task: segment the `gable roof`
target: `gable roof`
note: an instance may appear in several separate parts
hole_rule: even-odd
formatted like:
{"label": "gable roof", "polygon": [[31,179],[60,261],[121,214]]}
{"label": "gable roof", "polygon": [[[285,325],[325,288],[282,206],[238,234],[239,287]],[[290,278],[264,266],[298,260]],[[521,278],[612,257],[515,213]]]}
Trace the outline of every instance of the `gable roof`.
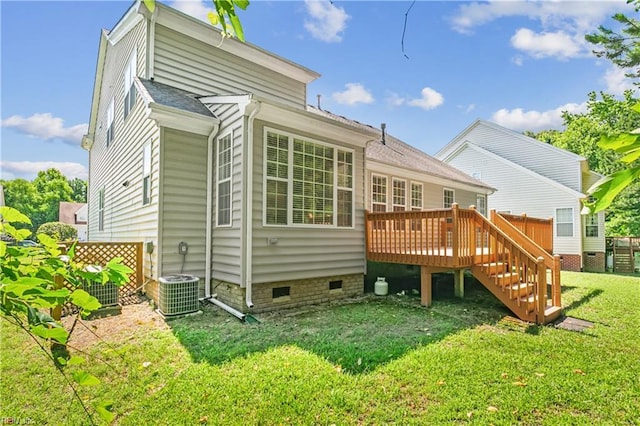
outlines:
{"label": "gable roof", "polygon": [[186,91],[161,83],[136,77],[134,80],[141,96],[144,100],[145,104],[155,103],[180,110],[211,117],[215,116],[198,98],[201,96],[187,91]]}
{"label": "gable roof", "polygon": [[59,216],[58,221],[63,223],[72,224],[76,224],[76,213],[84,207],[85,209],[87,205],[86,203],[66,202],[60,202],[59,207]]}
{"label": "gable roof", "polygon": [[[390,165],[444,179],[478,187],[494,190],[496,189],[470,176],[454,167],[435,158],[412,146],[386,133],[385,138],[385,143],[371,143],[366,146],[366,158],[384,164]],[[353,126],[381,131],[369,125],[308,105],[307,109],[313,112]]]}
{"label": "gable roof", "polygon": [[502,133],[506,133],[522,142],[526,144],[536,144],[536,146],[554,153],[576,161],[587,161],[584,157],[558,147],[540,141],[536,139],[486,120],[478,119],[466,128],[435,154],[436,158],[445,160],[453,154],[459,146],[467,140],[466,137],[474,128],[481,126],[485,126]]}

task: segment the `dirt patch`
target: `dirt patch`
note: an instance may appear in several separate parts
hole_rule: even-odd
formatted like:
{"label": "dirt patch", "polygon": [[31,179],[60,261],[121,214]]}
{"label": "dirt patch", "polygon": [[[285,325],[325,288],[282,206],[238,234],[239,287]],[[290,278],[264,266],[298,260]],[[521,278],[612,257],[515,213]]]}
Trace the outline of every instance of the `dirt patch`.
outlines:
{"label": "dirt patch", "polygon": [[[123,306],[120,314],[92,319],[78,319],[68,342],[69,347],[83,350],[100,341],[111,343],[123,342],[129,340],[133,335],[141,332],[145,333],[154,330],[168,330],[169,327],[164,320],[153,308],[149,302]],[[66,329],[70,329],[76,317],[70,316],[61,319]]]}

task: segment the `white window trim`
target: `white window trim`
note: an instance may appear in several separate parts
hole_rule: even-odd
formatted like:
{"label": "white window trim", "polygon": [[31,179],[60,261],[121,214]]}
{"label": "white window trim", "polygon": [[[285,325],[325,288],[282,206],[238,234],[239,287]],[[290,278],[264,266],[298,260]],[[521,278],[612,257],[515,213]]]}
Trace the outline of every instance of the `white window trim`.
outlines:
{"label": "white window trim", "polygon": [[113,143],[115,130],[114,120],[115,112],[115,102],[113,97],[112,97],[108,106],[107,111],[106,135],[106,146],[109,147]]}
{"label": "white window trim", "polygon": [[104,216],[105,212],[105,206],[106,202],[105,197],[105,188],[102,186],[98,192],[98,231],[104,231],[104,224],[105,220]]}
{"label": "white window trim", "polygon": [[[573,238],[575,235],[575,226],[574,207],[559,207],[555,208],[554,233],[556,237],[561,238]],[[558,222],[558,210],[571,210],[571,236],[562,236],[558,235],[558,226],[560,223],[567,224],[570,222]]]}
{"label": "white window trim", "polygon": [[[356,216],[355,215],[355,208],[356,200],[354,195],[352,198],[351,214],[352,220],[352,225],[347,227],[337,225],[338,190],[346,188],[338,187],[337,151],[340,150],[352,154],[353,164],[352,189],[352,194],[355,195],[356,179],[355,151],[349,148],[325,142],[309,137],[270,127],[265,126],[263,130],[263,157],[262,161],[263,171],[263,198],[262,221],[264,227],[285,228],[291,227],[296,228],[331,229],[342,229],[349,230],[355,229]],[[293,138],[303,139],[304,141],[335,149],[334,161],[333,180],[333,225],[301,224],[293,223]],[[287,201],[287,224],[268,224],[266,215],[267,205],[267,180],[272,179],[284,181],[283,179],[273,178],[268,178],[267,173],[267,146],[266,139],[269,132],[288,137],[288,156]]]}
{"label": "white window trim", "polygon": [[374,185],[374,178],[381,178],[385,180],[385,202],[384,204],[385,208],[385,212],[388,211],[389,199],[389,189],[388,180],[389,182],[388,176],[380,174],[372,173],[370,181],[370,192],[371,196],[370,201],[370,207],[372,212],[375,212],[374,205],[382,205],[382,203],[374,203],[374,193],[373,189]]}
{"label": "white window trim", "polygon": [[[407,211],[408,200],[407,193],[407,180],[399,178],[392,177],[391,182],[392,182],[391,189],[391,201],[392,211],[395,211],[395,207],[402,207],[403,211]],[[404,182],[404,204],[395,204],[395,182]]]}
{"label": "white window trim", "polygon": [[[585,238],[593,238],[595,239],[600,238],[600,219],[599,214],[595,214],[586,215],[585,217],[585,221],[584,232]],[[597,232],[597,236],[591,236],[587,235],[587,228],[590,226],[595,227]],[[595,217],[595,224],[593,225],[589,225],[588,221],[591,216]]]}
{"label": "white window trim", "polygon": [[[486,217],[487,213],[487,196],[484,194],[476,194],[476,207],[479,213]],[[483,202],[483,208],[481,211],[480,206],[480,200],[484,201]]]}
{"label": "white window trim", "polygon": [[[410,187],[409,202],[410,210],[422,210],[424,205],[424,187],[423,183],[419,182],[411,181],[410,183]],[[420,205],[418,206],[413,204],[413,186],[416,185],[420,187],[420,192],[421,196],[420,199]]]}
{"label": "white window trim", "polygon": [[[232,131],[230,131],[217,138],[215,156],[216,154],[216,227],[226,227],[224,228],[232,227],[233,221],[233,164],[234,146],[233,148],[234,135]],[[230,172],[229,177],[221,180],[219,178],[219,171],[220,166],[219,162],[220,144],[221,140],[228,136],[230,139],[230,163],[229,161]],[[229,206],[230,210],[229,215],[229,224],[220,224],[220,215],[219,196],[220,184],[225,182],[229,182]]]}
{"label": "white window trim", "polygon": [[134,84],[134,79],[136,75],[137,71],[137,48],[135,47],[128,61],[127,66],[125,69],[124,78],[123,115],[124,119],[125,119],[130,115],[134,105],[135,105],[135,93],[134,96],[133,103],[130,108],[127,104],[128,97]]}
{"label": "white window trim", "polygon": [[443,187],[442,196],[442,204],[443,208],[452,208],[450,207],[446,207],[445,204],[445,191],[451,191],[453,195],[452,206],[455,202],[455,190],[453,189]]}
{"label": "white window trim", "polygon": [[[150,140],[143,146],[142,163],[142,205],[145,206],[151,204],[151,181],[152,159],[152,144]],[[145,188],[145,181],[148,177],[148,185],[146,189],[148,190],[148,194],[146,193]]]}

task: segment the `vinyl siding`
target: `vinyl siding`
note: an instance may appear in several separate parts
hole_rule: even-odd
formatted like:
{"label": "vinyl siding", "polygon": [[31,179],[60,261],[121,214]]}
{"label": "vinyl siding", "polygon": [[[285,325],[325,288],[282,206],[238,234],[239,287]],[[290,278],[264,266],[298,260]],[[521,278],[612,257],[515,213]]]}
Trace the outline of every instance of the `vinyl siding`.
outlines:
{"label": "vinyl siding", "polygon": [[[137,76],[144,76],[146,52],[145,36],[146,32],[146,22],[142,21],[115,45],[107,43],[107,47],[99,98],[94,100],[98,105],[96,132],[94,136],[94,142],[89,154],[88,223],[88,240],[93,241],[150,241],[157,245],[158,193],[159,130],[152,121],[146,120],[144,108],[138,94],[134,108],[124,120],[124,72],[134,48],[137,48]],[[142,165],[143,147],[147,142],[152,142],[152,169],[151,204],[142,206]],[[106,147],[107,109],[112,98],[114,99],[114,121],[115,137],[108,148]],[[98,193],[103,187],[105,192],[104,230],[99,232],[98,215]],[[150,277],[152,268],[148,256],[144,255],[144,274]],[[150,258],[153,265],[157,265],[157,249]],[[154,278],[157,278],[157,269],[153,266]]]}
{"label": "vinyl siding", "polygon": [[[258,283],[323,277],[336,275],[359,274],[364,273],[365,257],[364,230],[363,149],[357,147],[354,152],[354,194],[355,212],[353,229],[343,229],[322,227],[314,228],[263,226],[263,157],[264,151],[263,142],[265,122],[256,120],[254,129],[253,182],[253,282]],[[338,141],[327,139],[317,135],[306,134],[269,123],[267,127],[339,146],[350,147]],[[277,244],[268,244],[268,238],[278,238]]]}
{"label": "vinyl siding", "polygon": [[582,254],[581,245],[581,237],[583,233],[580,214],[580,201],[576,197],[552,184],[547,181],[541,180],[523,171],[473,149],[467,147],[449,160],[450,164],[470,174],[480,172],[483,181],[489,185],[498,188],[496,192],[488,197],[488,204],[490,208],[499,211],[509,211],[513,214],[525,213],[533,217],[548,218],[553,217],[555,222],[555,208],[573,208],[574,216],[573,237],[557,237],[554,228],[554,252],[560,254]]}
{"label": "vinyl siding", "polygon": [[535,172],[558,182],[577,191],[581,191],[581,169],[580,164],[575,155],[549,146],[544,143],[512,132],[506,129],[502,130],[496,129],[481,123],[467,133],[464,139],[514,163],[518,164]]}
{"label": "vinyl siding", "polygon": [[[212,271],[212,279],[237,284],[241,284],[241,233],[242,211],[242,171],[244,118],[240,115],[238,105],[217,105],[212,107],[212,112],[221,120],[221,124],[216,141],[214,153],[214,171],[213,205],[214,213],[212,217],[213,222]],[[219,227],[215,226],[216,222],[217,178],[217,138],[228,134],[232,134],[232,201],[231,226]]]}
{"label": "vinyl siding", "polygon": [[303,109],[306,104],[306,86],[302,83],[266,68],[179,33],[161,25],[156,25],[155,36],[154,76],[156,81],[202,95],[225,94],[241,94],[252,93],[262,97]]}
{"label": "vinyl siding", "polygon": [[[206,197],[207,191],[206,173],[207,169],[207,137],[176,130],[163,128],[161,138],[161,170],[162,178],[161,195],[162,215],[160,224],[161,252],[161,276],[182,273],[195,275],[201,278],[205,276]],[[189,248],[183,264],[183,256],[178,253],[179,242],[186,242]]]}

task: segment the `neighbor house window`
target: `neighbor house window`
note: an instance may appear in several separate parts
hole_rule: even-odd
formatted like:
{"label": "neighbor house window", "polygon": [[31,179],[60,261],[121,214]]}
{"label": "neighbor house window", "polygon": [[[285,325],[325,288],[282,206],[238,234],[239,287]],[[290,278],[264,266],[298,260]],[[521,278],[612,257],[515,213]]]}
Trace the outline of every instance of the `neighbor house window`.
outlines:
{"label": "neighbor house window", "polygon": [[455,201],[455,194],[454,190],[448,189],[443,189],[443,207],[446,208],[451,208],[453,204]]}
{"label": "neighbor house window", "polygon": [[114,133],[114,99],[112,98],[109,104],[107,111],[107,127],[106,144],[108,148],[115,136]]}
{"label": "neighbor house window", "polygon": [[585,237],[598,237],[598,214],[588,214],[585,219]]}
{"label": "neighbor house window", "polygon": [[151,200],[151,142],[144,145],[143,150],[142,174],[143,176],[142,181],[143,185],[142,204],[145,205],[149,204]]}
{"label": "neighbor house window", "polygon": [[218,139],[217,155],[218,159],[217,188],[218,188],[217,211],[217,225],[222,226],[231,225],[231,189],[232,167],[232,141],[231,134],[228,134]]}
{"label": "neighbor house window", "polygon": [[372,176],[371,194],[372,204],[372,212],[385,212],[387,205],[387,176],[373,175]]}
{"label": "neighbor house window", "polygon": [[98,230],[103,232],[104,228],[104,218],[105,196],[105,192],[104,188],[103,188],[99,190],[98,197]]}
{"label": "neighbor house window", "polygon": [[486,216],[486,207],[487,209],[486,202],[486,195],[482,194],[477,194],[476,201],[476,207],[478,212],[484,216]]}
{"label": "neighbor house window", "polygon": [[315,225],[345,227],[353,227],[353,152],[319,142],[314,142],[295,136],[267,131],[265,145],[265,174],[266,178],[265,209],[265,223],[272,225]]}
{"label": "neighbor house window", "polygon": [[136,91],[134,81],[136,75],[137,55],[137,51],[135,48],[125,70],[124,81],[124,118],[126,119],[129,113],[133,108],[135,104],[136,96]]}
{"label": "neighbor house window", "polygon": [[406,210],[406,181],[400,179],[392,178],[392,197],[393,211],[402,211]]}
{"label": "neighbor house window", "polygon": [[423,206],[423,185],[420,183],[411,183],[411,210],[417,211],[422,210]]}
{"label": "neighbor house window", "polygon": [[573,208],[557,208],[556,211],[556,235],[559,237],[573,237]]}

